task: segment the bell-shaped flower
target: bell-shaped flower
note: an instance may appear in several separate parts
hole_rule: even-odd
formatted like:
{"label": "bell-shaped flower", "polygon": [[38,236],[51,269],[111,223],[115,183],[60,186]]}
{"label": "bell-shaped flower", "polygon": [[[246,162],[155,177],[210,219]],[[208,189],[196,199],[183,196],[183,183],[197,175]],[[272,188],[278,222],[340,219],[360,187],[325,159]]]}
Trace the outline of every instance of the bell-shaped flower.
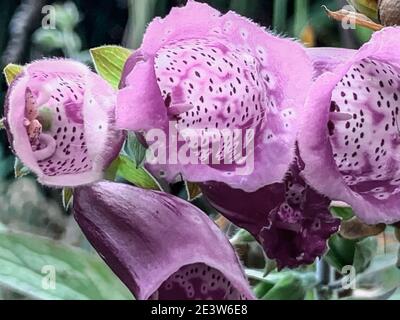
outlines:
{"label": "bell-shaped flower", "polygon": [[254,298],[239,261],[229,241],[209,217],[191,204],[168,194],[140,189],[127,185],[108,182],[99,183],[76,189],[74,204],[75,217],[88,239],[107,263],[138,299],[183,300],[190,299],[237,300]]}
{"label": "bell-shaped flower", "polygon": [[116,93],[106,82],[81,63],[63,59],[48,59],[34,62],[24,67],[23,71],[11,84],[6,98],[5,109],[5,124],[12,149],[22,162],[37,175],[40,182],[46,185],[57,186],[74,186],[91,183],[102,178],[102,173],[106,166],[117,156],[121,148],[124,136],[122,132],[114,130]]}
{"label": "bell-shaped flower", "polygon": [[[313,52],[314,65],[325,66],[319,69],[322,73],[311,89],[305,108],[299,138],[300,154],[305,163],[303,175],[307,182],[318,191],[332,199],[346,202],[364,222],[372,224],[383,223],[393,223],[400,220],[400,162],[398,158],[400,147],[400,128],[399,123],[400,101],[400,54],[398,48],[400,37],[400,28],[392,27],[375,33],[370,41],[356,52],[333,49],[337,53],[332,57],[330,49],[318,49]],[[334,63],[336,58],[340,63]]]}
{"label": "bell-shaped flower", "polygon": [[[118,96],[116,118],[119,128],[143,133],[151,150],[155,143],[162,148],[154,148],[151,153],[156,155],[146,164],[153,172],[172,181],[181,174],[184,179],[194,182],[217,181],[250,192],[283,179],[293,159],[298,120],[309,88],[312,82],[312,64],[302,46],[294,41],[277,37],[249,20],[233,12],[223,14],[205,4],[189,1],[185,7],[173,9],[165,19],[157,18],[148,26],[142,45],[128,60],[125,67]],[[160,129],[166,137],[162,138],[153,129]]]}

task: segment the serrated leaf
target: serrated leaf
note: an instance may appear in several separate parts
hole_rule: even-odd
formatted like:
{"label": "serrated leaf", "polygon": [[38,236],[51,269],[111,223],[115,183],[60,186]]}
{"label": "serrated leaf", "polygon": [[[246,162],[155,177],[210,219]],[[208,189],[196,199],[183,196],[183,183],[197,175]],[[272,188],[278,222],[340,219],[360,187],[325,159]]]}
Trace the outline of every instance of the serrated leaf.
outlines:
{"label": "serrated leaf", "polygon": [[7,84],[10,85],[15,78],[23,71],[23,67],[19,65],[13,64],[9,64],[4,68],[3,72],[5,76]]}
{"label": "serrated leaf", "polygon": [[131,50],[122,47],[116,46],[104,46],[96,48],[90,49],[92,60],[98,74],[108,82],[113,88],[117,89],[119,85],[121,78],[123,69],[126,61],[131,54]]}
{"label": "serrated leaf", "polygon": [[134,133],[128,133],[128,135],[125,147],[127,153],[130,158],[134,160],[138,168],[142,166],[146,156],[146,152],[147,150],[140,141],[136,134]]}
{"label": "serrated leaf", "polygon": [[187,195],[187,199],[188,201],[192,201],[198,198],[202,195],[202,193],[201,189],[198,184],[186,181],[185,182],[185,187]]}
{"label": "serrated leaf", "polygon": [[71,206],[73,202],[73,189],[71,188],[67,188],[67,187],[62,189],[62,200],[63,206],[66,212],[67,211],[68,211]]}
{"label": "serrated leaf", "polygon": [[138,168],[135,162],[131,160],[128,156],[120,155],[119,159],[120,163],[118,167],[117,175],[123,178],[136,186],[144,189],[161,190],[161,188],[156,179],[144,168]]}
{"label": "serrated leaf", "polygon": [[[3,231],[0,235],[0,285],[7,287],[35,299],[64,300],[84,300],[93,299],[97,300],[114,299],[132,299],[132,296],[127,289],[99,257],[77,248],[66,246],[58,243],[53,240],[26,234]],[[56,286],[51,288],[44,286],[50,278],[50,271]]]}
{"label": "serrated leaf", "polygon": [[30,171],[17,157],[15,160],[14,166],[14,170],[15,178],[20,178],[29,174],[30,172]]}

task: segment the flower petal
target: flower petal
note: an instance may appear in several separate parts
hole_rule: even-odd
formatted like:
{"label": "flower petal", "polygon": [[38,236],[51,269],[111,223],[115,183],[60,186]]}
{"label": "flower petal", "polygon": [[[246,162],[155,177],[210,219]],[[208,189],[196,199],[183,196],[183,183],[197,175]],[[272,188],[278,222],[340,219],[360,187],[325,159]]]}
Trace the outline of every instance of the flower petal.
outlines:
{"label": "flower petal", "polygon": [[75,217],[86,236],[112,269],[139,299],[252,299],[253,295],[249,287],[238,259],[229,242],[212,221],[198,209],[184,201],[167,194],[139,189],[128,185],[105,182],[101,182],[89,187],[84,187],[77,190],[74,196],[74,207]]}
{"label": "flower petal", "polygon": [[[146,60],[146,70],[138,61],[138,53],[128,62],[121,84],[123,89],[118,100],[117,122],[120,127],[134,131],[145,130],[155,126],[164,130],[168,137],[172,135],[170,128],[176,129],[178,137],[184,141],[185,131],[192,130],[190,136],[200,142],[188,148],[194,161],[171,161],[169,156],[166,162],[148,165],[153,173],[160,174],[172,182],[180,173],[188,180],[194,182],[217,181],[248,191],[254,191],[265,185],[281,181],[293,158],[294,146],[297,130],[297,121],[312,79],[312,65],[303,48],[295,42],[274,36],[250,21],[232,12],[223,15],[205,4],[190,1],[185,7],[173,9],[165,19],[156,19],[149,25],[139,52]],[[210,154],[208,139],[211,130],[220,138],[224,129],[229,131],[234,141],[230,143],[223,139],[219,139],[216,153]],[[170,156],[173,147],[172,143],[168,143],[166,154]],[[149,65],[154,61],[154,69]]]}
{"label": "flower petal", "polygon": [[241,190],[233,189],[226,185],[219,183],[209,183],[202,186],[203,193],[214,207],[235,224],[249,231],[260,242],[269,258],[276,260],[279,269],[286,267],[292,268],[313,263],[316,258],[322,256],[327,247],[326,242],[333,233],[337,232],[340,224],[339,220],[332,217],[329,211],[330,201],[310,188],[299,175],[301,162],[293,164],[286,177],[284,183],[278,183],[263,188],[253,193],[247,193]]}
{"label": "flower petal", "polygon": [[400,204],[400,169],[398,155],[400,143],[398,121],[400,106],[400,55],[396,47],[400,39],[400,28],[387,28],[374,34],[370,42],[365,45],[350,59],[330,72],[325,73],[313,86],[307,100],[299,138],[300,153],[305,163],[304,177],[316,189],[332,199],[343,201],[351,205],[357,215],[368,224],[392,223],[400,220],[400,214],[398,208]]}
{"label": "flower petal", "polygon": [[336,48],[328,48],[323,47],[319,48],[307,48],[307,54],[311,59],[313,63],[314,69],[314,74],[315,78],[319,77],[319,76],[328,71],[332,71],[341,64],[349,60],[353,56],[355,55],[357,51],[352,49]]}

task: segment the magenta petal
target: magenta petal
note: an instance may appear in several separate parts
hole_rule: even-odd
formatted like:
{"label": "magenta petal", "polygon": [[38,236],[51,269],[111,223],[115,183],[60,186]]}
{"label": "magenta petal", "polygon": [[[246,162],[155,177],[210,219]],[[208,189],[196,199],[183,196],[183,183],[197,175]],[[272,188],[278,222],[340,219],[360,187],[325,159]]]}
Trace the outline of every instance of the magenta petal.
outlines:
{"label": "magenta petal", "polygon": [[400,220],[400,164],[398,158],[400,142],[399,136],[400,84],[400,56],[397,46],[400,40],[400,28],[387,28],[374,34],[370,42],[365,45],[345,63],[320,77],[313,86],[307,100],[299,137],[300,152],[305,164],[304,177],[314,188],[332,199],[343,201],[351,205],[357,215],[367,223],[392,223]]}
{"label": "magenta petal", "polygon": [[11,85],[8,92],[5,107],[5,121],[10,143],[15,153],[26,166],[37,175],[40,182],[46,185],[57,186],[76,186],[90,183],[102,178],[102,173],[106,166],[119,154],[124,138],[123,133],[114,129],[115,92],[105,81],[82,64],[73,61],[61,59],[38,60],[26,66],[23,72]]}
{"label": "magenta petal", "polygon": [[252,299],[253,295],[242,270],[239,260],[229,242],[214,223],[202,212],[187,202],[167,194],[139,189],[128,185],[105,182],[101,182],[91,186],[78,189],[75,194],[74,203],[75,217],[88,239],[111,268],[131,290],[137,299],[160,299],[164,300],[175,299]]}
{"label": "magenta petal", "polygon": [[203,193],[214,207],[235,224],[249,231],[260,242],[269,258],[276,260],[279,269],[286,267],[292,268],[313,263],[316,258],[322,256],[327,248],[327,241],[332,234],[338,231],[340,221],[332,217],[329,211],[330,201],[310,188],[299,175],[298,165],[292,165],[283,183],[274,184],[263,188],[253,193],[247,193],[241,190],[231,188],[221,183],[209,183],[202,186]]}
{"label": "magenta petal", "polygon": [[[185,7],[173,9],[165,19],[156,18],[148,27],[141,48],[131,58],[126,65],[121,83],[122,91],[118,94],[117,123],[119,127],[135,131],[163,128],[167,135],[171,136],[171,127],[176,129],[179,135],[184,135],[185,130],[195,129],[198,140],[203,141],[211,130],[238,130],[244,139],[248,133],[250,138],[241,144],[219,141],[220,152],[211,160],[205,150],[197,145],[187,150],[197,154],[193,157],[196,162],[172,161],[170,155],[174,144],[168,138],[167,163],[148,164],[149,169],[157,175],[161,175],[171,181],[181,174],[185,179],[195,182],[218,181],[251,192],[269,184],[281,181],[293,158],[298,119],[312,80],[312,64],[304,50],[298,43],[272,35],[258,25],[232,12],[223,15],[205,4],[190,1]],[[233,163],[227,160],[231,154],[243,154],[242,159],[234,159]]]}

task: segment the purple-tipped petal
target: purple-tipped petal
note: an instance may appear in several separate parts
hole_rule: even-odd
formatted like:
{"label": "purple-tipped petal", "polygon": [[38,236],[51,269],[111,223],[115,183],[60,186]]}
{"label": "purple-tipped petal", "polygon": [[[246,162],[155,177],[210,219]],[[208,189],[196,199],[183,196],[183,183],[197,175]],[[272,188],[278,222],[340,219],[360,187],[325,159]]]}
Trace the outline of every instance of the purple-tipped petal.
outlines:
{"label": "purple-tipped petal", "polygon": [[247,193],[241,190],[231,188],[225,184],[217,183],[209,183],[202,186],[203,193],[214,207],[235,224],[247,230],[254,235],[263,247],[268,257],[276,261],[279,269],[286,267],[294,268],[306,264],[312,264],[316,258],[322,256],[326,250],[326,242],[332,234],[338,231],[340,221],[332,217],[329,211],[330,200],[317,193],[306,184],[299,174],[300,163],[292,165],[283,183],[274,184],[263,188],[253,193]]}
{"label": "purple-tipped petal", "polygon": [[[202,144],[188,147],[198,162],[187,164],[180,159],[174,164],[169,156],[166,163],[147,165],[157,175],[162,172],[162,176],[172,180],[181,173],[185,179],[195,182],[218,181],[248,191],[254,191],[265,185],[281,181],[293,158],[299,114],[312,81],[312,65],[302,46],[290,40],[278,38],[254,23],[232,12],[223,15],[205,4],[190,1],[184,8],[176,8],[164,19],[157,18],[148,26],[141,49],[129,59],[124,71],[121,83],[122,90],[118,98],[117,123],[120,128],[136,131],[147,130],[153,127],[159,128],[171,135],[169,121],[182,137],[186,129],[196,129],[195,135]],[[220,139],[218,153],[211,159],[208,153],[209,144],[203,144],[210,131],[216,131],[219,136],[222,129],[238,130],[244,141],[230,143]],[[240,161],[232,155],[241,153],[244,157]],[[172,154],[170,148],[166,155]],[[169,148],[174,147],[171,142]]]}
{"label": "purple-tipped petal", "polygon": [[237,257],[229,242],[214,223],[202,212],[189,203],[167,194],[140,189],[128,185],[105,182],[101,182],[88,187],[82,187],[75,192],[74,205],[75,217],[88,239],[107,263],[133,293],[137,299],[160,299],[164,300],[175,299],[229,299],[236,300],[254,298]]}
{"label": "purple-tipped petal", "polygon": [[60,186],[73,186],[85,184],[101,179],[103,170],[117,155],[122,145],[124,135],[114,129],[115,92],[108,84],[82,64],[68,60],[55,59],[37,61],[25,67],[23,72],[11,85],[7,95],[5,107],[5,121],[10,143],[15,153],[30,170],[37,174],[39,181],[45,185]]}
{"label": "purple-tipped petal", "polygon": [[397,47],[400,40],[400,28],[387,28],[374,34],[370,42],[363,46],[355,55],[342,65],[325,74],[313,85],[306,104],[302,128],[299,137],[300,152],[305,164],[304,176],[311,185],[331,199],[343,201],[351,205],[357,215],[366,222],[371,224],[396,222],[400,220],[400,165],[398,157],[400,142],[399,118],[400,102],[400,54]]}

